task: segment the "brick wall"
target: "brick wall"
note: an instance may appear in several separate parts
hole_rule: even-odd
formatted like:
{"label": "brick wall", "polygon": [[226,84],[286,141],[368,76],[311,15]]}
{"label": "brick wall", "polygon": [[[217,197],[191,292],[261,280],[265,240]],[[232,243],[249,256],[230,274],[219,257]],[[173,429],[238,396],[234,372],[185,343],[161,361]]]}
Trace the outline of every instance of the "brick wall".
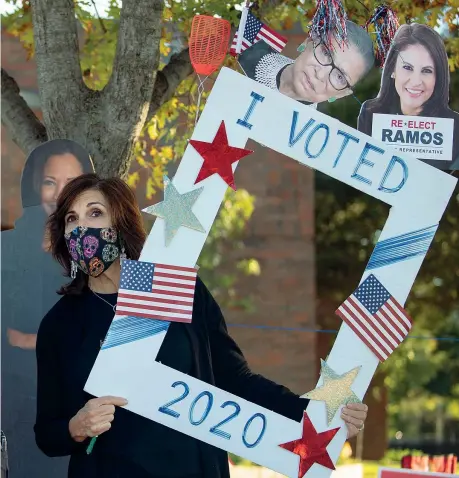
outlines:
{"label": "brick wall", "polygon": [[[238,187],[246,189],[255,196],[255,209],[245,235],[243,252],[245,257],[258,259],[261,267],[261,276],[250,276],[238,282],[237,289],[239,293],[251,296],[255,312],[225,311],[228,323],[278,327],[316,327],[315,300],[314,195],[314,171],[282,155],[250,141],[246,148],[254,149],[255,153],[240,164],[236,172],[236,183]],[[318,358],[316,352],[316,337],[314,333],[233,327],[229,330],[241,347],[254,371],[285,385],[297,393],[304,393],[315,386],[318,375],[316,369]],[[294,57],[296,46],[304,40],[304,34],[298,30],[289,33],[289,43],[285,50],[286,55]]]}
{"label": "brick wall", "polygon": [[[280,327],[315,327],[314,218],[313,172],[290,159],[254,143],[249,143],[247,147],[256,150],[254,154],[241,162],[236,172],[236,183],[239,188],[245,188],[255,196],[255,209],[245,234],[243,255],[248,258],[253,257],[259,261],[261,268],[261,276],[249,276],[238,282],[237,289],[241,295],[251,295],[254,312],[226,311],[227,322],[236,324]],[[297,393],[305,393],[316,382],[315,361],[315,334],[233,327],[230,331],[242,348],[253,370],[289,387]],[[241,252],[233,255],[234,259],[241,259]]]}

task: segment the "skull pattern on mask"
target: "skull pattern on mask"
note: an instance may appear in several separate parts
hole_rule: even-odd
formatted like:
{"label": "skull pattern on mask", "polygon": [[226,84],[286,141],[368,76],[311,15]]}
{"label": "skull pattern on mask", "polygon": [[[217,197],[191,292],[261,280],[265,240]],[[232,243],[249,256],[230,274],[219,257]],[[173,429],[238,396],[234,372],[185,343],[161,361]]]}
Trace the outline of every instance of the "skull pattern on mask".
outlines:
{"label": "skull pattern on mask", "polygon": [[103,261],[97,257],[94,257],[90,260],[89,265],[89,274],[94,277],[96,277],[100,275],[104,270],[105,269]]}
{"label": "skull pattern on mask", "polygon": [[101,238],[107,242],[112,243],[112,244],[116,242],[118,238],[118,235],[116,229],[110,227],[108,228],[104,228],[101,232]]}
{"label": "skull pattern on mask", "polygon": [[83,240],[83,245],[84,253],[85,257],[90,258],[92,258],[96,252],[99,244],[99,242],[97,238],[93,236],[85,236]]}
{"label": "skull pattern on mask", "polygon": [[68,243],[68,248],[71,256],[74,261],[78,261],[79,256],[77,252],[77,243],[75,239],[70,239]]}
{"label": "skull pattern on mask", "polygon": [[119,249],[113,244],[107,244],[104,248],[102,252],[102,256],[103,260],[109,262],[115,260],[119,255]]}
{"label": "skull pattern on mask", "polygon": [[82,259],[80,262],[79,260],[79,265],[81,270],[85,273],[88,274],[88,269],[85,262]]}
{"label": "skull pattern on mask", "polygon": [[115,228],[111,227],[103,228],[91,228],[83,226],[79,226],[70,232],[65,234],[66,243],[71,257],[81,271],[94,277],[98,276],[108,269],[113,262],[120,256],[120,246],[119,235]]}

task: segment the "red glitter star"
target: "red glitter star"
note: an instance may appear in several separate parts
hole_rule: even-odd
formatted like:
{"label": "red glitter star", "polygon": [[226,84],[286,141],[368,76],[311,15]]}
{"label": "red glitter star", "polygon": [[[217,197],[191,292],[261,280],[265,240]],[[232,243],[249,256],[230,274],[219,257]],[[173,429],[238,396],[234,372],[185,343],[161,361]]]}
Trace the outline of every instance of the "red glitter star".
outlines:
{"label": "red glitter star", "polygon": [[195,184],[215,174],[219,174],[222,178],[232,189],[236,190],[232,166],[233,163],[248,155],[253,153],[253,151],[229,146],[224,121],[222,121],[216,135],[211,143],[194,140],[190,140],[190,142],[204,160],[203,164],[196,179]]}
{"label": "red glitter star", "polygon": [[334,465],[326,449],[326,448],[339,430],[339,428],[332,429],[321,433],[317,433],[308,415],[304,411],[303,420],[303,430],[302,437],[299,439],[279,445],[279,446],[300,456],[298,478],[302,478],[315,462],[334,471]]}

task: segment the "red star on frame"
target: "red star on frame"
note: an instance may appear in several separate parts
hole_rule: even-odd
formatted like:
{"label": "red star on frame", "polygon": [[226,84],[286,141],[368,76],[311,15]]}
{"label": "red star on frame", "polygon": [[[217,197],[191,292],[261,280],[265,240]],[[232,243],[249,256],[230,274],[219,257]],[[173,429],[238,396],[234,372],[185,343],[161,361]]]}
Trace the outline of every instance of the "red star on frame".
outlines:
{"label": "red star on frame", "polygon": [[226,183],[234,190],[236,190],[232,166],[233,163],[248,155],[253,153],[253,151],[245,149],[229,146],[224,121],[222,121],[216,135],[211,143],[194,140],[190,140],[190,143],[202,157],[204,161],[194,184],[195,184],[215,174],[219,174]]}
{"label": "red star on frame", "polygon": [[303,429],[302,438],[279,445],[280,447],[285,449],[300,456],[298,478],[302,478],[315,462],[334,471],[335,467],[326,449],[326,448],[337,433],[340,428],[331,429],[321,433],[317,433],[308,415],[304,411],[303,420]]}

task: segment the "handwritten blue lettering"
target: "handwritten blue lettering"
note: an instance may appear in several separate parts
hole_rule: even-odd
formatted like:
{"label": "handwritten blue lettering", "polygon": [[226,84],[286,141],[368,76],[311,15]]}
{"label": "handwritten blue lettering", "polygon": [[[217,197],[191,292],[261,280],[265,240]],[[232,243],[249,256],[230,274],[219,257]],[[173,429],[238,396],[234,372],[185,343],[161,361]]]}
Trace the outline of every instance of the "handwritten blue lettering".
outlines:
{"label": "handwritten blue lettering", "polygon": [[[253,448],[257,446],[260,442],[264,435],[266,430],[266,418],[264,414],[260,413],[256,413],[246,422],[243,433],[242,438],[244,445],[248,448]],[[262,425],[261,429],[257,438],[253,443],[249,443],[247,439],[247,434],[252,423],[256,418],[260,418],[262,421]]]}
{"label": "handwritten blue lettering", "polygon": [[[213,394],[207,391],[203,391],[194,399],[190,406],[189,413],[189,420],[192,425],[197,426],[203,423],[209,414],[211,410],[213,403]],[[200,419],[196,420],[194,418],[194,410],[196,405],[202,397],[207,397],[207,402],[206,407]]]}
{"label": "handwritten blue lettering", "polygon": [[298,121],[298,117],[299,113],[296,111],[294,111],[293,114],[292,122],[290,131],[289,142],[289,146],[292,147],[299,141],[306,132],[315,122],[311,117],[306,124],[296,136],[295,135],[296,126]]}
{"label": "handwritten blue lettering", "polygon": [[[248,448],[255,448],[261,441],[266,431],[267,425],[267,417],[262,413],[255,413],[245,423],[242,434],[242,442]],[[189,423],[194,426],[199,427],[208,417],[212,409],[214,402],[214,397],[212,393],[208,391],[203,391],[194,398],[189,407],[188,414]],[[241,407],[237,402],[231,401],[225,401],[221,406],[222,409],[229,406],[234,408],[234,411],[224,419],[209,428],[209,432],[224,440],[230,440],[233,436],[228,432],[219,428],[231,421],[238,418],[241,411]],[[179,386],[183,387],[184,391],[180,396],[159,407],[158,411],[176,419],[180,419],[181,414],[169,407],[185,399],[190,394],[190,388],[188,384],[181,381],[176,381],[170,387],[175,388]],[[201,411],[200,416],[195,417],[195,409],[198,403],[203,399],[205,400],[204,410],[200,407]],[[249,433],[250,429],[254,427],[253,423],[257,418],[260,423],[258,433]],[[249,441],[248,435],[250,435],[253,441]]]}
{"label": "handwritten blue lettering", "polygon": [[[304,149],[307,156],[314,159],[321,155],[328,143],[329,138],[329,134],[330,134],[328,125],[321,123],[314,127],[314,128],[310,133],[305,143]],[[322,128],[325,132],[325,137],[323,143],[321,147],[316,154],[310,153],[309,148],[309,144],[312,138]]]}
{"label": "handwritten blue lettering", "polygon": [[252,100],[246,113],[243,119],[239,119],[237,120],[237,124],[247,128],[250,130],[252,129],[253,125],[248,122],[248,121],[254,110],[258,102],[263,102],[264,98],[265,97],[261,95],[252,91],[251,94]]}
{"label": "handwritten blue lettering", "polygon": [[334,162],[333,167],[334,168],[336,167],[340,159],[350,140],[351,140],[358,144],[360,140],[352,135],[343,131],[339,130],[338,131],[337,135],[341,135],[344,136],[344,139],[339,152]]}
{"label": "handwritten blue lettering", "polygon": [[[385,172],[382,180],[378,188],[378,190],[388,193],[394,193],[399,191],[403,187],[406,182],[408,178],[409,172],[408,167],[402,159],[397,156],[393,156]],[[389,176],[392,172],[396,164],[399,164],[402,168],[403,176],[400,182],[397,186],[390,188],[384,186]]]}
{"label": "handwritten blue lettering", "polygon": [[365,165],[371,167],[375,166],[373,162],[366,159],[367,155],[371,151],[377,152],[379,154],[384,154],[384,150],[368,143],[366,143],[364,148],[360,156],[357,164],[351,177],[356,179],[369,185],[371,185],[372,181],[358,174],[358,172],[361,166]]}
{"label": "handwritten blue lettering", "polygon": [[166,414],[175,418],[179,418],[181,414],[169,408],[171,406],[183,400],[188,396],[189,392],[189,387],[187,383],[181,381],[177,381],[170,385],[174,388],[181,386],[184,388],[184,392],[180,396],[173,400],[160,407],[158,410],[162,413]]}

